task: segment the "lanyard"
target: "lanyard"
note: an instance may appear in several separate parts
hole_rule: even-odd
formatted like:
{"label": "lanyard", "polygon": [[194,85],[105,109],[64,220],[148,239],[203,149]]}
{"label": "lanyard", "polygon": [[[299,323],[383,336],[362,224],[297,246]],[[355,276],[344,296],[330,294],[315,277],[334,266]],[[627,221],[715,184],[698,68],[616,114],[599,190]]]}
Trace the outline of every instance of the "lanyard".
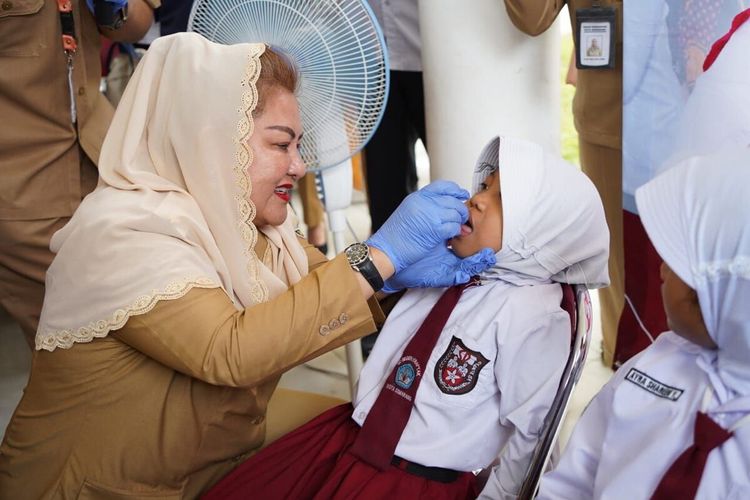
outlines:
{"label": "lanyard", "polygon": [[62,43],[63,49],[66,55],[67,67],[67,78],[70,101],[70,107],[71,123],[75,124],[77,120],[77,115],[73,77],[73,57],[77,49],[77,41],[75,35],[75,25],[73,15],[73,11],[72,0],[57,0],[58,10],[60,17],[62,32]]}

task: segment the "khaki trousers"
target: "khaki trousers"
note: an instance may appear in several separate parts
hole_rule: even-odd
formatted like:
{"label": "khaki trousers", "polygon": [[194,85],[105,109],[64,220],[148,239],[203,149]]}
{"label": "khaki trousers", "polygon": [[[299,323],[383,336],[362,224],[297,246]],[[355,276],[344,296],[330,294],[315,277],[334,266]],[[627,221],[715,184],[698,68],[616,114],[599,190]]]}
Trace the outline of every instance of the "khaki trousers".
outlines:
{"label": "khaki trousers", "polygon": [[[71,217],[56,217],[54,218],[23,220],[0,220],[0,304],[20,326],[29,345],[33,351],[35,335],[38,325],[44,297],[44,289],[46,272],[54,257],[49,247],[52,235],[69,221]],[[80,181],[82,198],[94,189],[98,180],[98,171],[92,161],[80,149]],[[40,195],[40,204],[45,202]]]}
{"label": "khaki trousers", "polygon": [[582,169],[596,186],[602,200],[610,233],[610,249],[609,264],[610,286],[599,291],[603,343],[602,350],[603,361],[606,366],[612,367],[619,321],[624,305],[624,264],[622,198],[622,150],[594,144],[579,138],[580,157]]}
{"label": "khaki trousers", "polygon": [[52,235],[68,221],[70,217],[35,220],[0,220],[0,304],[20,326],[29,345],[33,349],[35,336],[43,303],[45,278],[46,271],[55,256],[49,249],[49,243]]}

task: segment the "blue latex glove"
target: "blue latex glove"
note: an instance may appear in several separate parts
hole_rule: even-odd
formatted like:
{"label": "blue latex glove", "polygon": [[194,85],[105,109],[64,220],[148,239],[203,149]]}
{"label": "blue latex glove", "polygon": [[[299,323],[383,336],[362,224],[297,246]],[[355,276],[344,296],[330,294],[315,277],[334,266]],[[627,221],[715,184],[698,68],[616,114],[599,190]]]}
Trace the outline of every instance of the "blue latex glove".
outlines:
{"label": "blue latex glove", "polygon": [[439,287],[446,287],[468,282],[471,277],[480,273],[496,263],[495,251],[490,248],[485,248],[475,254],[463,259],[459,258],[443,244],[439,245],[425,257],[386,280],[382,291],[389,293],[408,288]]}
{"label": "blue latex glove", "polygon": [[[115,10],[118,10],[124,7],[128,4],[128,0],[103,0],[108,3],[114,4]],[[89,9],[93,13],[94,11],[94,0],[86,0],[86,3]]]}
{"label": "blue latex glove", "polygon": [[378,231],[365,242],[369,245],[384,252],[389,258],[398,272],[425,256],[433,248],[460,233],[460,225],[468,219],[468,211],[463,202],[469,198],[469,193],[451,181],[435,181],[406,197]]}

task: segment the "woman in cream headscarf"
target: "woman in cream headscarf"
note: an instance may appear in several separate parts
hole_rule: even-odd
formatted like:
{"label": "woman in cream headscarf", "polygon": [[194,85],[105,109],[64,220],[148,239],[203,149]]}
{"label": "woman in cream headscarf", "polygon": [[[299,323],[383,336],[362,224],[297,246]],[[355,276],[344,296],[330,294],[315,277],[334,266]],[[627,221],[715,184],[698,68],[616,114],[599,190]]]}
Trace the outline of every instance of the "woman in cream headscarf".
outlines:
{"label": "woman in cream headscarf", "polygon": [[[86,198],[71,222],[54,236],[51,247],[58,254],[47,275],[47,289],[29,383],[5,435],[0,452],[0,498],[97,497],[193,498],[263,444],[266,406],[282,371],[374,330],[373,314],[366,302],[378,286],[354,269],[344,254],[325,264],[323,256],[299,239],[287,214],[291,185],[306,172],[297,150],[303,132],[294,92],[297,80],[292,66],[262,44],[216,45],[192,33],[157,39],[140,64],[123,97],[102,150],[99,188]],[[429,186],[406,201],[386,226],[368,241],[374,267],[384,279],[428,254],[440,242],[457,233],[466,213],[460,198],[467,196],[456,185],[444,183]]]}

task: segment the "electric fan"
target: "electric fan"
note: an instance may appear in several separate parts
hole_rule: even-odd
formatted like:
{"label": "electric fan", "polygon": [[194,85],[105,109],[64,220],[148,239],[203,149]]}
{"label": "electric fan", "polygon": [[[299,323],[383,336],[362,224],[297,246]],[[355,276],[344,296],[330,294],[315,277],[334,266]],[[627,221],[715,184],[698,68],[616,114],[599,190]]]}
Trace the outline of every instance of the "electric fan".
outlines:
{"label": "electric fan", "polygon": [[294,63],[300,74],[298,98],[305,133],[301,145],[301,154],[309,170],[317,170],[336,165],[350,158],[363,147],[373,133],[383,114],[388,88],[388,65],[382,33],[368,5],[363,0],[196,0],[190,16],[188,29],[218,43],[264,42],[286,54]]}
{"label": "electric fan", "polygon": [[[187,28],[219,43],[264,42],[288,56],[297,68],[300,76],[297,95],[304,132],[300,147],[302,157],[308,169],[314,172],[327,214],[337,254],[344,249],[346,225],[345,210],[351,203],[352,187],[351,157],[367,143],[382,118],[388,93],[389,77],[388,60],[384,40],[375,17],[365,0],[195,0]],[[359,341],[347,345],[347,366],[351,390],[362,365],[362,357]]]}

